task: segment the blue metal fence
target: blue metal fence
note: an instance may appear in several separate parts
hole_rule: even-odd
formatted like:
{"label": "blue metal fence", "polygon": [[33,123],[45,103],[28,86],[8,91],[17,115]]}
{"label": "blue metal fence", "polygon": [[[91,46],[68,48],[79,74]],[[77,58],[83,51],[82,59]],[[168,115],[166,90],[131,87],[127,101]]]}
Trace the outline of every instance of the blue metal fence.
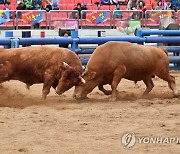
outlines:
{"label": "blue metal fence", "polygon": [[[172,36],[175,35],[180,35],[180,31],[178,30],[137,30],[135,34],[137,36],[130,36],[110,37],[78,37],[78,31],[71,31],[71,38],[56,37],[54,38],[23,38],[15,39],[10,36],[9,37],[10,33],[5,36],[8,37],[4,39],[0,39],[0,45],[6,45],[7,48],[11,47],[14,48],[18,48],[20,44],[21,45],[28,45],[55,44],[61,44],[59,45],[67,44],[71,44],[71,50],[77,53],[78,54],[91,54],[94,50],[94,48],[84,48],[82,49],[78,47],[78,44],[102,44],[109,41],[127,41],[129,42],[142,44],[145,43],[180,43],[180,36]],[[170,63],[174,63],[174,66],[176,66],[176,68],[180,69],[180,56],[177,56],[177,53],[179,53],[180,53],[180,46],[175,46],[177,47],[167,47],[166,49],[170,52],[176,53],[174,56],[169,56]],[[86,64],[88,60],[87,58],[82,58],[82,64]],[[150,36],[152,35],[173,35],[171,36]]]}

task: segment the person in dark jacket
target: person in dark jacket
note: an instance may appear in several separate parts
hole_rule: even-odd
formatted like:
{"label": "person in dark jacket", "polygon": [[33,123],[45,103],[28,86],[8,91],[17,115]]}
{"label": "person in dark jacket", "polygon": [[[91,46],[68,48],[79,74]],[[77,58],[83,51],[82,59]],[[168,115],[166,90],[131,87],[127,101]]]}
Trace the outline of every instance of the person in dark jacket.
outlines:
{"label": "person in dark jacket", "polygon": [[[87,3],[85,2],[83,2],[83,7],[82,5],[81,10],[88,10],[87,5]],[[85,19],[86,19],[86,12],[83,12],[82,14],[82,18]]]}
{"label": "person in dark jacket", "polygon": [[[21,1],[17,1],[18,7],[17,5],[16,10],[25,10],[26,8],[25,4]],[[22,17],[22,12],[18,11],[20,12],[17,12],[17,16],[20,20]]]}
{"label": "person in dark jacket", "polygon": [[80,19],[81,17],[81,3],[77,3],[77,6],[72,10],[77,10],[78,11],[78,15],[76,12],[72,12],[71,17],[73,19]]}

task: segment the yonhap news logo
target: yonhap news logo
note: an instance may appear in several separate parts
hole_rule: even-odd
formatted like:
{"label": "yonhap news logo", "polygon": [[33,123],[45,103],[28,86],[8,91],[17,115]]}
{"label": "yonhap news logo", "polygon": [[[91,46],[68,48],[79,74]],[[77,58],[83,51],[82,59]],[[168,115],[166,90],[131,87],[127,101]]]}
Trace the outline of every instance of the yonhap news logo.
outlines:
{"label": "yonhap news logo", "polygon": [[136,136],[134,132],[129,132],[124,134],[123,133],[121,140],[121,142],[125,149],[126,148],[130,148],[134,146],[134,145],[138,143],[139,144],[180,144],[180,137],[156,137],[140,136]]}

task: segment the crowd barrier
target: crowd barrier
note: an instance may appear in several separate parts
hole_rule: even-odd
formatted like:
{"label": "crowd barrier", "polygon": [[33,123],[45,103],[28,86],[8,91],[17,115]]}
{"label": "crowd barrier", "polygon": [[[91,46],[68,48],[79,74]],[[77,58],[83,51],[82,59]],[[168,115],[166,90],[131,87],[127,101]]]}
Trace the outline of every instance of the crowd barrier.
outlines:
{"label": "crowd barrier", "polygon": [[[29,45],[56,44],[62,45],[67,44],[71,44],[71,50],[78,54],[92,54],[95,48],[88,47],[84,48],[79,48],[80,43],[81,44],[94,44],[99,45],[105,43],[109,41],[126,41],[134,43],[142,44],[147,43],[179,43],[180,45],[180,37],[176,36],[157,36],[160,35],[174,35],[172,34],[180,35],[180,31],[178,30],[141,30],[141,29],[136,31],[136,36],[132,36],[112,37],[78,37],[78,31],[71,31],[71,37],[67,38],[62,37],[48,38],[20,38],[16,39],[12,37],[10,31],[9,33],[8,31],[6,36],[11,38],[0,39],[0,45],[4,45],[8,48],[17,48],[21,45],[24,46]],[[174,69],[180,69],[180,56],[177,55],[180,53],[180,48],[179,46],[173,47],[170,46],[165,48],[169,51],[173,53],[173,55],[169,57],[170,63],[174,63],[173,68]],[[81,59],[83,64],[87,63],[88,59]],[[152,35],[158,35],[156,36],[150,36]]]}
{"label": "crowd barrier", "polygon": [[[179,24],[179,11],[176,12],[172,10],[145,10],[147,11],[143,12],[140,10],[115,10],[117,11],[109,10],[85,10],[81,11],[81,17],[78,16],[78,11],[74,10],[52,10],[48,12],[44,10],[12,10],[8,11],[4,10],[0,10],[4,16],[2,16],[1,15],[0,27],[12,29],[21,29],[26,27],[30,27],[31,29],[38,28],[42,28],[51,29],[73,27],[74,29],[74,25],[78,30],[78,28],[91,27],[97,26],[99,27],[116,28],[123,26],[127,26],[128,24],[127,21],[139,21],[142,27],[159,27],[161,19],[165,16],[169,16],[173,18],[175,22]],[[118,12],[123,15],[121,16],[117,16],[114,14]],[[6,19],[3,18],[6,16]],[[99,21],[97,20],[102,19]]]}

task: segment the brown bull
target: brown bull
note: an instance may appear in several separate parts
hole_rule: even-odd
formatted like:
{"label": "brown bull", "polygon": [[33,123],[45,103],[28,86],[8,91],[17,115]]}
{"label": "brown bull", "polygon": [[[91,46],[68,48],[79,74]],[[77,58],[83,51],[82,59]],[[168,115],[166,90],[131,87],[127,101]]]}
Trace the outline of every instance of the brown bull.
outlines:
{"label": "brown bull", "polygon": [[[167,54],[164,49],[157,48],[152,46],[146,46],[134,44],[126,42],[108,42],[96,48],[89,61],[87,65],[87,69],[82,77],[84,78],[86,82],[84,86],[77,86],[74,93],[74,98],[81,98],[85,97],[89,93],[97,86],[104,94],[108,95],[112,95],[111,99],[114,100],[116,99],[116,90],[118,85],[122,78],[123,78],[137,82],[138,81],[143,80],[147,88],[143,94],[143,96],[147,95],[151,91],[154,86],[152,79],[155,75],[164,80],[168,82],[169,87],[173,90],[174,95],[177,97],[178,93],[175,86],[175,78],[169,74],[169,62]],[[107,84],[111,84],[112,91],[106,91],[102,86]]]}
{"label": "brown bull", "polygon": [[42,92],[43,94],[43,98],[47,98],[46,97],[50,91],[51,86],[55,89],[57,86],[56,93],[61,94],[72,87],[80,84],[84,81],[80,76],[83,70],[81,63],[77,55],[68,49],[56,47],[44,46],[35,47],[24,47],[16,49],[6,49],[0,53],[0,83],[10,80],[18,80],[24,82],[28,87],[34,84],[39,83],[44,83]]}

